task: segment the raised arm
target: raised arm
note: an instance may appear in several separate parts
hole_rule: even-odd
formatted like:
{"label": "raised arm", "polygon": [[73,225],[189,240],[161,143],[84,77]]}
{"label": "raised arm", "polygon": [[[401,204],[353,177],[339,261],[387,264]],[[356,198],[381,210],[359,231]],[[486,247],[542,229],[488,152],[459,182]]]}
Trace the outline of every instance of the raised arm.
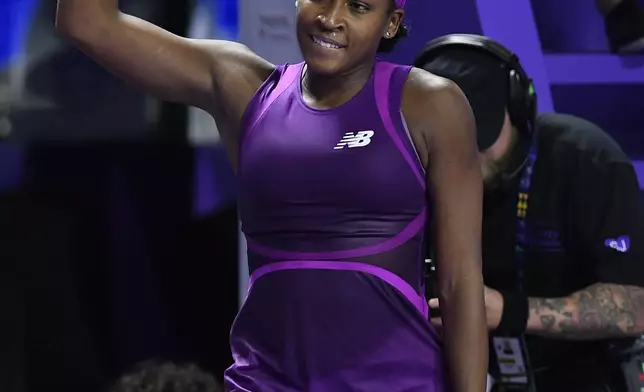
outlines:
{"label": "raised arm", "polygon": [[454,83],[414,68],[408,82],[417,85],[416,94],[405,94],[403,107],[414,107],[412,126],[421,130],[424,139],[427,170],[427,183],[432,202],[435,225],[438,289],[443,325],[445,356],[451,382],[451,390],[457,392],[485,392],[488,355],[488,337],[484,301],[484,290],[481,266],[482,182],[475,137],[475,124],[467,100]]}
{"label": "raised arm", "polygon": [[[118,0],[58,0],[56,25],[59,32],[70,39],[76,46],[111,72],[149,93],[167,101],[183,103],[201,108],[214,115],[216,120],[231,122],[234,128],[253,94],[270,74],[274,67],[241,44],[227,41],[211,40],[195,40],[179,37],[141,19],[119,12]],[[228,118],[216,118],[225,112]]]}

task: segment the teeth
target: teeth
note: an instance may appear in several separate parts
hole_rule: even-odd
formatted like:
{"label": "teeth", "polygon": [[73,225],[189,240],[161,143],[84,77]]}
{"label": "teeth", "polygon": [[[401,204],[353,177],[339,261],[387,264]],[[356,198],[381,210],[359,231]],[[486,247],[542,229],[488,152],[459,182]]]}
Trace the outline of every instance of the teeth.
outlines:
{"label": "teeth", "polygon": [[320,40],[314,37],[313,40],[315,43],[321,46],[332,49],[338,49],[341,48],[337,45],[323,41]]}

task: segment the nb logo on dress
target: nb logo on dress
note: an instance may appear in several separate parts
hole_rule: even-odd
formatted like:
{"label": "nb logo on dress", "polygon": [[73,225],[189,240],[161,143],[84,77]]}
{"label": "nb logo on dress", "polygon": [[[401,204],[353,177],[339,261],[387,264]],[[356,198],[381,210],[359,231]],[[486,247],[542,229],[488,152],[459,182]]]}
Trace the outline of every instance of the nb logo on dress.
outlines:
{"label": "nb logo on dress", "polygon": [[346,147],[351,148],[364,147],[371,143],[371,139],[374,135],[374,131],[366,130],[367,131],[352,132],[348,132],[344,135],[340,141],[333,149],[342,149]]}

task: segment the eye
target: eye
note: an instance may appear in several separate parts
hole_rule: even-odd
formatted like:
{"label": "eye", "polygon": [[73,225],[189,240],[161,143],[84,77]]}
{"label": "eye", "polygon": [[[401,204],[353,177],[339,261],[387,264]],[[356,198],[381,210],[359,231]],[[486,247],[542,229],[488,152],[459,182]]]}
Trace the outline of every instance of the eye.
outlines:
{"label": "eye", "polygon": [[349,7],[353,9],[354,11],[362,13],[369,11],[369,6],[364,3],[357,1],[350,1],[349,3]]}

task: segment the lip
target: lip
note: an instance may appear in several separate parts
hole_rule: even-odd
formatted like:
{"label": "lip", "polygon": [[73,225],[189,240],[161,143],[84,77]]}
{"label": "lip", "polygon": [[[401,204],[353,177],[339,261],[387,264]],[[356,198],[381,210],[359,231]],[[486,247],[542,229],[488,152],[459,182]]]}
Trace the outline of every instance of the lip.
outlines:
{"label": "lip", "polygon": [[310,36],[312,40],[317,40],[331,44],[337,46],[341,49],[345,48],[348,46],[347,45],[335,40],[325,36],[321,35],[311,34]]}

